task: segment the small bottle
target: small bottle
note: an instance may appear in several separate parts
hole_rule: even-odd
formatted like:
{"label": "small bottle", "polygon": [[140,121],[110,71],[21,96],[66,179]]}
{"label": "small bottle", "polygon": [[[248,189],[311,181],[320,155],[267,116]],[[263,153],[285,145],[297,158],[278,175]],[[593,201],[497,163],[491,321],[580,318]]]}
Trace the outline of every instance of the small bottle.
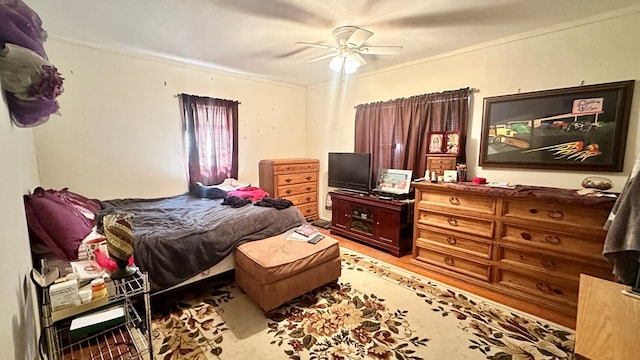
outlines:
{"label": "small bottle", "polygon": [[433,183],[437,183],[437,178],[434,170],[433,172],[432,170],[431,175],[430,181]]}
{"label": "small bottle", "polygon": [[96,300],[107,296],[108,294],[105,283],[103,278],[98,278],[91,281],[91,289],[92,293],[91,300]]}

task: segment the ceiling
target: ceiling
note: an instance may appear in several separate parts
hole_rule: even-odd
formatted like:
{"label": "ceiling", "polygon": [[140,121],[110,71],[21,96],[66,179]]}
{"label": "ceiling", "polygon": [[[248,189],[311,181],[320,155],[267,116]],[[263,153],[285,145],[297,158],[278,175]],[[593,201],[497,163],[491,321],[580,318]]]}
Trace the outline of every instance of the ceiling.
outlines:
{"label": "ceiling", "polygon": [[510,36],[586,18],[640,4],[640,0],[367,0],[87,0],[23,0],[39,14],[50,37],[97,45],[107,49],[138,52],[176,59],[299,86],[308,86],[329,81],[338,75],[328,68],[329,59],[312,62],[306,61],[328,53],[325,49],[295,45],[295,41],[314,42],[334,45],[332,34],[334,28],[344,25],[358,26],[374,32],[364,45],[401,45],[403,49],[400,55],[365,55],[367,63],[358,72],[370,72]]}

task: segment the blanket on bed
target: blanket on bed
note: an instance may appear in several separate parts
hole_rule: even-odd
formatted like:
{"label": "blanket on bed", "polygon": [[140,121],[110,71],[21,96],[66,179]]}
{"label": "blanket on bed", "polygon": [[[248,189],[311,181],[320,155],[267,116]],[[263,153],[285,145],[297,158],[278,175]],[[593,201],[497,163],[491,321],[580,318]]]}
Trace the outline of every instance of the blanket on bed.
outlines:
{"label": "blanket on bed", "polygon": [[143,271],[148,273],[152,291],[158,291],[177,284],[216,264],[229,254],[239,245],[245,242],[266,238],[286,231],[305,222],[303,215],[294,206],[281,210],[250,205],[234,208],[221,204],[224,199],[201,199],[184,194],[176,196],[153,199],[115,199],[100,202],[102,208],[97,215],[98,220],[108,213],[133,213],[134,249],[135,264]]}

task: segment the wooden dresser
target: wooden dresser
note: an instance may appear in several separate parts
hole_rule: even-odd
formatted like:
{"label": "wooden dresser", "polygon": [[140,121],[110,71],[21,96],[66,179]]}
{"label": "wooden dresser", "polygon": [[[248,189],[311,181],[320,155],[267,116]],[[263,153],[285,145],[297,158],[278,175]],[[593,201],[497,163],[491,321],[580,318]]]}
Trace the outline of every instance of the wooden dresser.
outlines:
{"label": "wooden dresser", "polygon": [[307,220],[318,220],[318,190],[319,160],[315,159],[311,159],[291,158],[292,159],[266,159],[259,162],[259,187],[266,191],[274,198],[284,198],[290,200],[301,212]]}
{"label": "wooden dresser", "polygon": [[579,278],[581,273],[608,279],[613,279],[612,269],[601,254],[606,233],[602,227],[616,199],[580,196],[569,190],[534,187],[521,187],[514,189],[494,189],[475,185],[414,183],[416,195],[412,262],[455,279],[460,279],[530,304],[570,316],[575,317],[577,309]]}

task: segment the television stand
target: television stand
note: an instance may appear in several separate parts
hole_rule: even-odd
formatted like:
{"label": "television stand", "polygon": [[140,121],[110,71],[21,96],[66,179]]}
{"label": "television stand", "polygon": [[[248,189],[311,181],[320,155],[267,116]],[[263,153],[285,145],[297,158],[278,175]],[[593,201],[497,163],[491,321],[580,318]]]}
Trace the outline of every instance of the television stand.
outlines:
{"label": "television stand", "polygon": [[355,190],[353,189],[342,188],[334,190],[335,193],[337,193],[349,195],[368,196],[369,194],[369,192],[365,191]]}
{"label": "television stand", "polygon": [[385,250],[398,257],[412,251],[413,213],[413,204],[409,201],[386,200],[371,196],[363,196],[336,191],[330,193],[332,201],[332,217],[330,233],[346,237]]}

